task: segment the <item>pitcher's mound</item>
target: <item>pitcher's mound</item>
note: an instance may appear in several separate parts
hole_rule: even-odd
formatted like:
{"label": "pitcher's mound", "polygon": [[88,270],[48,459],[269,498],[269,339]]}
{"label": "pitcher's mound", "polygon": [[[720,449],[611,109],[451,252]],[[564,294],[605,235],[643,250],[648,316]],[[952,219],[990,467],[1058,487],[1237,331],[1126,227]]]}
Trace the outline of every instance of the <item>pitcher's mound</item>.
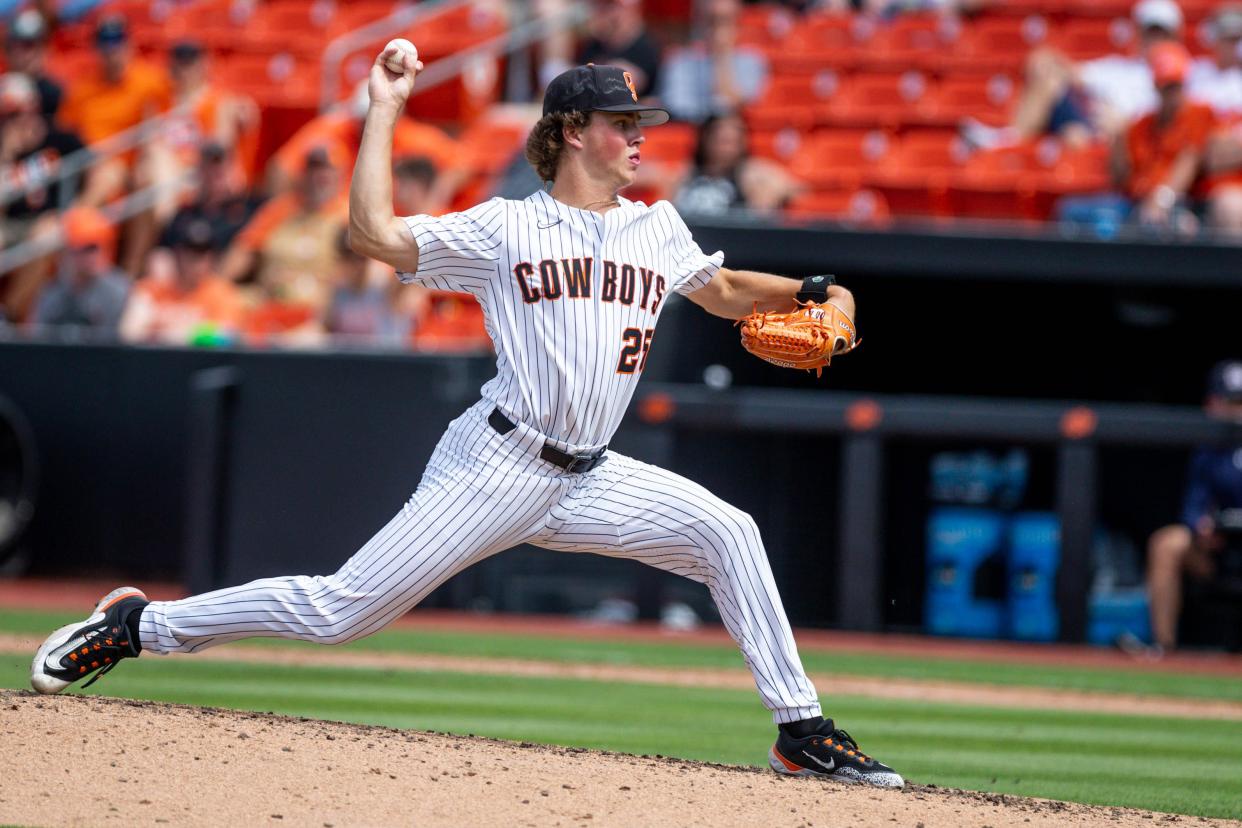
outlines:
{"label": "pitcher's mound", "polygon": [[[770,771],[430,733],[204,708],[95,697],[42,697],[22,692],[0,692],[0,825],[118,825],[453,826],[635,826],[642,825],[771,826],[1015,825],[1056,828],[1092,824],[1149,826],[1171,818],[1142,812],[912,786],[902,793],[864,789],[830,782],[778,777]],[[767,745],[755,746],[760,758]]]}

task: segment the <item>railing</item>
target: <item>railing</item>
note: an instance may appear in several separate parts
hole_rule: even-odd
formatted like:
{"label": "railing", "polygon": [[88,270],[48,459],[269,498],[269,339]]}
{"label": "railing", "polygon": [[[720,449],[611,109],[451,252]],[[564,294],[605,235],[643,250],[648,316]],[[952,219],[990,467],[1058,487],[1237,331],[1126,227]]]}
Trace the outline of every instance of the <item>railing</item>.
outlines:
{"label": "railing", "polygon": [[320,101],[320,112],[326,111],[337,104],[339,96],[339,80],[340,66],[349,54],[373,41],[400,34],[416,23],[435,14],[468,5],[472,0],[426,0],[417,4],[399,7],[388,16],[354,30],[345,33],[332,40],[325,49],[322,62]]}
{"label": "railing", "polygon": [[63,158],[54,175],[48,178],[35,179],[0,194],[0,208],[4,208],[38,189],[43,189],[54,183],[60,184],[58,206],[61,211],[69,206],[76,195],[76,189],[73,184],[75,178],[95,164],[132,150],[146,142],[173,120],[187,116],[190,110],[188,105],[183,104],[73,153]]}
{"label": "railing", "polygon": [[[193,183],[197,177],[195,171],[188,171],[176,177],[135,192],[104,207],[99,210],[110,223],[117,224],[150,208],[167,192],[175,192]],[[63,230],[58,229],[39,239],[28,239],[0,252],[0,274],[5,274],[34,260],[62,249],[65,241]]]}
{"label": "railing", "polygon": [[[421,73],[413,94],[417,95],[451,80],[464,73],[474,61],[517,53],[541,39],[576,25],[586,19],[587,11],[584,4],[571,4],[569,8],[558,14],[523,21],[502,34],[431,64]],[[320,110],[325,111],[335,105],[339,96],[339,76],[341,64],[350,53],[370,42],[402,33],[419,20],[469,4],[470,0],[429,0],[414,6],[401,8],[388,17],[340,36],[331,42],[325,50],[321,78]],[[520,11],[526,4],[513,4]]]}
{"label": "railing", "polygon": [[[421,73],[414,95],[427,91],[460,76],[477,60],[517,53],[543,38],[578,24],[586,17],[586,7],[575,4],[559,14],[524,21],[502,34],[434,63]],[[10,204],[33,190],[60,182],[59,209],[67,208],[76,194],[72,184],[76,176],[103,160],[134,149],[148,140],[174,118],[182,117],[187,110],[183,105],[65,157],[53,178],[29,183],[0,195],[0,208]],[[400,7],[389,16],[335,38],[325,49],[321,82],[321,110],[335,106],[339,91],[339,73],[341,62],[352,52],[371,41],[401,33],[421,20],[468,4],[472,0],[428,0],[416,5]],[[194,173],[187,173],[174,180],[133,193],[103,209],[103,213],[112,223],[122,221],[150,207],[166,192],[192,182]],[[63,234],[58,231],[40,239],[29,239],[0,252],[0,274],[4,274],[33,260],[61,249],[64,242]]]}

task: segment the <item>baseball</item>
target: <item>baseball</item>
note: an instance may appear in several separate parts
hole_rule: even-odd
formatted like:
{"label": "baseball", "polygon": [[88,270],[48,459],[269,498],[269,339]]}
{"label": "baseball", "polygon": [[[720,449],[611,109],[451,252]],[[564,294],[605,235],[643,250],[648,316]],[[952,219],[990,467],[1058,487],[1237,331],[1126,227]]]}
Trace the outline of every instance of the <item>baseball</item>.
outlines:
{"label": "baseball", "polygon": [[389,41],[386,45],[384,51],[393,49],[398,50],[386,59],[385,64],[388,70],[397,74],[403,74],[405,70],[401,59],[406,55],[410,55],[416,62],[418,57],[417,49],[408,39],[398,38]]}

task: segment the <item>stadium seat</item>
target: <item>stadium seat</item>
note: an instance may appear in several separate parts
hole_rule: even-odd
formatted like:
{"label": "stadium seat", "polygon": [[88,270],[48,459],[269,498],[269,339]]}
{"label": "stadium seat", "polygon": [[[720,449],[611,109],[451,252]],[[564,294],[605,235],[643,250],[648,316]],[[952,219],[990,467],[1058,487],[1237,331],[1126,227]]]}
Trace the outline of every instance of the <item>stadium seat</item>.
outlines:
{"label": "stadium seat", "polygon": [[778,76],[793,72],[808,73],[830,68],[847,69],[856,66],[862,53],[858,43],[865,38],[865,33],[856,33],[857,17],[823,13],[807,14],[785,41],[783,53],[773,57],[773,73]]}
{"label": "stadium seat", "polygon": [[797,18],[790,10],[778,5],[758,4],[742,6],[738,23],[738,44],[757,46],[766,52],[779,47],[784,43],[796,26]]}
{"label": "stadium seat", "polygon": [[1016,75],[1021,72],[1028,53],[1034,48],[1047,43],[1051,29],[1046,19],[1038,14],[1021,18],[998,17],[984,19],[964,29],[952,51],[942,56],[941,68],[947,74],[972,73],[990,75],[1000,73]]}
{"label": "stadium seat", "polygon": [[424,54],[432,58],[456,53],[503,33],[505,29],[505,22],[502,17],[486,7],[469,4],[452,8],[445,12],[434,15],[416,24],[404,36],[420,46],[420,57]]}
{"label": "stadium seat", "polygon": [[932,114],[931,106],[932,96],[926,95],[931,82],[926,74],[915,71],[905,73],[865,74],[851,76],[831,98],[816,106],[816,122],[830,126],[896,129],[904,125],[921,124]]}
{"label": "stadium seat", "polygon": [[477,172],[489,176],[501,173],[522,149],[531,124],[511,119],[483,115],[461,134],[460,143],[463,150],[469,157],[471,165]]}
{"label": "stadium seat", "polygon": [[957,125],[963,118],[971,117],[991,126],[999,126],[1008,123],[1010,110],[1015,96],[1015,84],[1009,75],[999,74],[991,76],[973,75],[947,77],[935,88],[930,104],[934,110],[938,121],[947,125]]}
{"label": "stadium seat", "polygon": [[953,174],[949,190],[950,203],[953,214],[961,217],[986,218],[1035,219],[1035,197],[1040,181],[1035,145],[1024,144],[981,152],[971,157],[962,168]]}
{"label": "stadium seat", "polygon": [[329,36],[333,38],[368,25],[388,16],[393,12],[395,5],[391,0],[361,0],[357,2],[343,3],[337,6],[335,13],[328,23]]}
{"label": "stadium seat", "polygon": [[882,194],[894,215],[944,216],[949,214],[948,185],[953,174],[960,169],[967,155],[967,150],[955,133],[944,131],[920,131],[910,133],[903,137],[886,159],[884,164],[868,171],[864,183]]}
{"label": "stadium seat", "polygon": [[814,191],[795,196],[785,208],[785,216],[796,220],[833,219],[874,227],[885,225],[892,219],[888,204],[880,193],[866,189]]}
{"label": "stadium seat", "polygon": [[318,57],[310,58],[288,52],[273,54],[238,52],[219,64],[215,73],[218,80],[224,87],[252,96],[262,106],[278,105],[287,107],[314,108],[318,103],[321,66]]}
{"label": "stadium seat", "polygon": [[655,129],[651,129],[644,132],[645,139],[640,148],[641,157],[644,162],[649,160],[664,163],[689,163],[692,159],[697,141],[697,130],[690,124],[672,122]]}
{"label": "stadium seat", "polygon": [[890,139],[884,132],[860,130],[827,130],[811,134],[804,140],[790,162],[790,172],[817,190],[842,189],[854,189],[860,185],[868,168],[882,163],[890,148]]}
{"label": "stadium seat", "polygon": [[1134,45],[1136,33],[1130,20],[1124,17],[1111,19],[1069,19],[1052,38],[1052,44],[1074,60],[1087,60],[1110,54],[1127,51]]}
{"label": "stadium seat", "polygon": [[1111,19],[1129,17],[1134,3],[1130,0],[1091,0],[1091,2],[1073,2],[1073,0],[1061,0],[1060,7],[1056,12],[1070,19],[1096,18]]}
{"label": "stadium seat", "polygon": [[897,17],[890,23],[877,29],[860,55],[859,66],[863,71],[878,71],[897,72],[913,69],[929,72],[937,72],[941,56],[952,49],[960,34],[961,25],[956,18],[925,14],[906,14]]}
{"label": "stadium seat", "polygon": [[795,128],[787,126],[778,129],[770,130],[752,130],[750,138],[750,150],[752,155],[777,161],[783,164],[788,164],[796,153],[809,133],[805,133]]}
{"label": "stadium seat", "polygon": [[743,114],[753,131],[772,131],[787,127],[793,127],[800,130],[808,130],[816,123],[818,108],[816,104],[830,101],[837,93],[841,81],[836,72],[826,69],[815,73],[807,74],[776,75],[771,79],[760,100],[746,108]]}

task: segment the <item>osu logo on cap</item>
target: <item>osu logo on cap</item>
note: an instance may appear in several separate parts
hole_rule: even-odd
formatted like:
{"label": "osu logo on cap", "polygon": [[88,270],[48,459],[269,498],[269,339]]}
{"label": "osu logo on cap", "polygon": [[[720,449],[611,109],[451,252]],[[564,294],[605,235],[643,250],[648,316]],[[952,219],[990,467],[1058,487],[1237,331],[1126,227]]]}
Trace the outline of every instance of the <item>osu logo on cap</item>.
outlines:
{"label": "osu logo on cap", "polygon": [[638,102],[639,99],[637,94],[636,89],[631,73],[627,71],[623,71],[624,80],[629,90],[634,101]]}

